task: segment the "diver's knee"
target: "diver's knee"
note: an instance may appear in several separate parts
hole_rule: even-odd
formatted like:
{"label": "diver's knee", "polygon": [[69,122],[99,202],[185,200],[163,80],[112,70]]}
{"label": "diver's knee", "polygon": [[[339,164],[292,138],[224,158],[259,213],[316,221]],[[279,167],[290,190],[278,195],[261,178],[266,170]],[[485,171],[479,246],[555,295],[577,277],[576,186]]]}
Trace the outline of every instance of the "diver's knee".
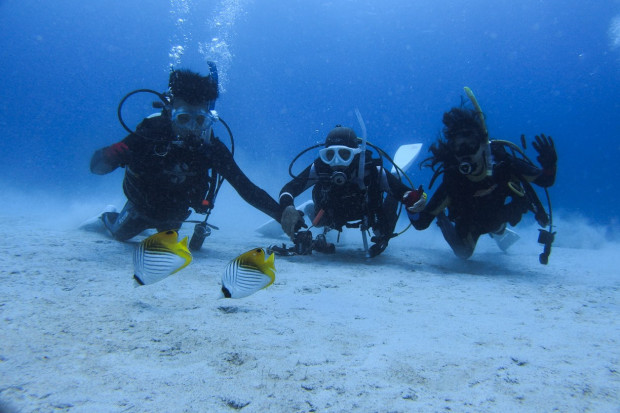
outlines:
{"label": "diver's knee", "polygon": [[474,249],[463,246],[460,246],[452,249],[455,255],[459,258],[463,260],[467,260],[468,259],[473,255]]}

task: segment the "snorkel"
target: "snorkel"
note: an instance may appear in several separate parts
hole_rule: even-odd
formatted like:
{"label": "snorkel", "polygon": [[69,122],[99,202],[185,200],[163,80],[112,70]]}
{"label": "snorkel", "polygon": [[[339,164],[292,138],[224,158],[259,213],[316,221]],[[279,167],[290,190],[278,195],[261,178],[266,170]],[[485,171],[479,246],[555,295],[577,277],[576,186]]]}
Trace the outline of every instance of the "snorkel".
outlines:
{"label": "snorkel", "polygon": [[[363,192],[365,197],[367,197],[367,193],[364,180],[365,174],[365,164],[367,141],[367,130],[361,114],[358,108],[355,108],[356,116],[362,131],[362,141],[358,172],[358,185]],[[362,234],[364,249],[367,258],[370,258],[369,254],[367,234],[366,232],[368,228],[368,217],[366,213],[363,214],[361,229]]]}
{"label": "snorkel", "polygon": [[464,90],[466,94],[472,103],[474,107],[482,125],[486,138],[486,143],[484,144],[484,148],[486,168],[486,176],[492,176],[493,171],[492,167],[493,165],[493,161],[491,152],[490,147],[490,140],[483,113],[479,104],[475,96],[470,88],[466,86]]}

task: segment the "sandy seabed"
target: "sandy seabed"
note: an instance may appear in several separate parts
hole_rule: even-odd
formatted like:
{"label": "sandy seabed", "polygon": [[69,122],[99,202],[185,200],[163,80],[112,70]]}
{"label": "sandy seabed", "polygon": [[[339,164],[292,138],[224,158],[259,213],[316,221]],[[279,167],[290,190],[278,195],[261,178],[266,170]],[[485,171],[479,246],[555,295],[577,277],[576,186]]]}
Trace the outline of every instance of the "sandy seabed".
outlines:
{"label": "sandy seabed", "polygon": [[56,228],[21,217],[2,216],[0,220],[4,241],[0,248],[0,412],[196,412],[200,411],[287,412],[533,411],[540,412],[620,412],[619,247],[615,244],[596,249],[554,248],[548,267],[538,264],[535,235],[522,238],[508,254],[501,253],[488,238],[469,262],[458,261],[443,242],[427,242],[424,234],[411,231],[393,241],[384,254],[372,260],[364,260],[359,239],[339,245],[336,255],[276,257],[276,283],[242,300],[217,300],[220,278],[227,262],[246,250],[275,242],[250,231],[215,231],[189,267],[157,284],[135,288],[131,256],[136,243],[117,243],[98,233]]}

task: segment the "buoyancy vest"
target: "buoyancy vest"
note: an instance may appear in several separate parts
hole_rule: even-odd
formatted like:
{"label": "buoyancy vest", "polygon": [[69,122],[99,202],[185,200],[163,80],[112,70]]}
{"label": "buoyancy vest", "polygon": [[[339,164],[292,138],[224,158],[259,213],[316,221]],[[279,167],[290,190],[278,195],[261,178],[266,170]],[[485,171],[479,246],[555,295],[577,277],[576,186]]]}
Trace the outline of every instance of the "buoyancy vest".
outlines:
{"label": "buoyancy vest", "polygon": [[315,170],[319,178],[312,191],[312,195],[315,206],[315,211],[323,210],[323,217],[322,222],[335,229],[339,230],[349,222],[361,220],[366,215],[370,215],[381,208],[382,202],[382,196],[379,172],[382,160],[372,158],[367,151],[364,182],[366,187],[363,191],[356,180],[358,163],[354,162],[343,171],[347,177],[346,181],[340,185],[333,183],[334,170],[320,160],[315,161]]}

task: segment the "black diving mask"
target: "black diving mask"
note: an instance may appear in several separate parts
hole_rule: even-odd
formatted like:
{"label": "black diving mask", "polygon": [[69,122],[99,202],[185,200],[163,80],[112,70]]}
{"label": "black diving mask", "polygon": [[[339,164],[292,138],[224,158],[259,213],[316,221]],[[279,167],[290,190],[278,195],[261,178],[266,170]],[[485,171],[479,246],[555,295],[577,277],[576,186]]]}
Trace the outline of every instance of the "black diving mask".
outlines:
{"label": "black diving mask", "polygon": [[451,149],[454,154],[457,158],[462,157],[470,156],[475,156],[482,146],[479,142],[470,140],[464,140],[460,142],[452,145],[451,144]]}

